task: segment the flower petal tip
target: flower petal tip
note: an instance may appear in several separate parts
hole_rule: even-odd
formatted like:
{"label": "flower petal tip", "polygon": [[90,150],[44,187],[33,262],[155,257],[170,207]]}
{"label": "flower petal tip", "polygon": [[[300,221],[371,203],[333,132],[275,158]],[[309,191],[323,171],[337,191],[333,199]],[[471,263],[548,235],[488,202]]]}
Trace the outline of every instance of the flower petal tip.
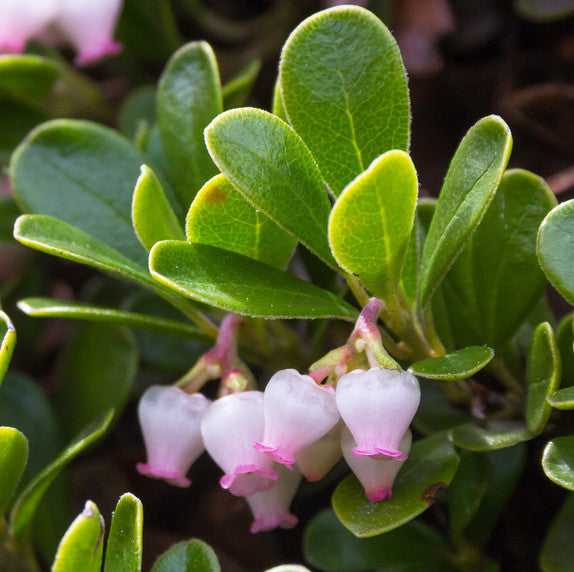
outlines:
{"label": "flower petal tip", "polygon": [[282,456],[279,452],[279,448],[266,445],[257,441],[254,445],[254,448],[258,451],[263,453],[270,457],[275,461],[286,466],[289,470],[293,470],[292,466],[296,461],[295,457],[290,457]]}
{"label": "flower petal tip", "polygon": [[392,489],[388,488],[384,488],[374,491],[366,491],[366,495],[369,501],[374,502],[378,502],[392,498]]}
{"label": "flower petal tip", "polygon": [[178,471],[174,471],[166,470],[143,463],[138,463],[136,466],[137,471],[143,475],[152,478],[164,480],[170,484],[183,488],[190,487],[191,481],[185,477]]}

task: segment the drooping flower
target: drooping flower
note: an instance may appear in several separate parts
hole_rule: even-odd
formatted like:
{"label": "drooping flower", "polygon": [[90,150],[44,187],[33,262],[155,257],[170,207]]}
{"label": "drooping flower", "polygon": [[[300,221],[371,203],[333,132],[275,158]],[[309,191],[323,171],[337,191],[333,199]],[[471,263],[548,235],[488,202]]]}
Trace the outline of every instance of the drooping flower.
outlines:
{"label": "drooping flower", "polygon": [[[362,485],[369,500],[375,502],[391,498],[393,483],[404,462],[396,458],[379,459],[365,456],[358,457],[353,452],[355,441],[350,431],[345,427],[341,435],[341,444],[344,456],[349,466]],[[406,458],[411,448],[412,438],[411,432],[408,428],[399,445],[399,449]]]}
{"label": "drooping flower", "polygon": [[293,528],[299,520],[289,512],[290,505],[294,497],[302,475],[296,470],[287,470],[283,465],[275,464],[278,476],[277,480],[269,490],[257,493],[246,498],[254,517],[254,521],[250,529],[252,533],[271,530],[277,527],[284,528]]}
{"label": "drooping flower", "polygon": [[376,367],[367,371],[356,370],[342,376],[337,384],[336,399],[340,414],[355,439],[356,445],[352,450],[356,456],[368,456],[381,458],[388,457],[404,460],[406,456],[401,451],[399,445],[417,410],[420,402],[420,386],[416,376],[401,370]]}
{"label": "drooping flower", "polygon": [[210,455],[225,473],[220,482],[221,486],[236,496],[247,496],[270,489],[277,477],[277,473],[272,470],[272,459],[254,449],[254,443],[262,438],[264,429],[263,393],[258,391],[249,391],[224,396],[213,403],[203,418],[201,425],[201,431],[206,449]]}
{"label": "drooping flower", "polygon": [[336,424],[340,417],[336,406],[335,393],[332,387],[318,385],[311,376],[301,374],[292,368],[276,372],[267,384],[264,395],[265,429],[263,440],[255,444],[255,448],[290,468],[295,461],[295,455],[323,436]]}
{"label": "drooping flower", "polygon": [[140,473],[153,478],[164,479],[171,484],[182,487],[189,487],[190,481],[185,476],[193,462],[200,456],[204,449],[200,428],[201,419],[211,403],[203,394],[188,394],[175,386],[159,386],[155,385],[148,388],[141,397],[138,408],[138,415],[147,451],[147,463],[138,463],[137,469]]}
{"label": "drooping flower", "polygon": [[327,475],[327,474],[342,457],[341,442],[341,432],[344,426],[343,422],[340,419],[339,422],[322,437],[307,447],[298,452],[295,457],[298,468],[304,477],[310,482],[314,482],[320,480]]}

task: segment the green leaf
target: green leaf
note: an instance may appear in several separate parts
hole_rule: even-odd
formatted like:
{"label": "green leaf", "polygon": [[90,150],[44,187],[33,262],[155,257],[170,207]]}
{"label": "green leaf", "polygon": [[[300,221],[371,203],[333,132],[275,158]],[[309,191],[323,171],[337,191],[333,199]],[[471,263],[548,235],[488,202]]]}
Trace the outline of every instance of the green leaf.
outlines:
{"label": "green leaf", "polygon": [[279,318],[315,318],[328,317],[352,320],[357,318],[357,311],[339,297],[292,275],[253,259],[212,246],[175,241],[165,241],[155,245],[150,256],[150,268],[154,278],[184,296],[233,312],[256,317]]}
{"label": "green leaf", "polygon": [[105,433],[113,417],[113,411],[108,411],[106,414],[96,419],[61,453],[59,457],[34,478],[18,498],[10,513],[10,531],[13,538],[18,542],[27,542],[31,531],[33,518],[39,503],[48,488],[60,473],[64,467],[70,463],[73,459]]}
{"label": "green leaf", "polygon": [[16,331],[9,317],[0,309],[0,336],[2,340],[0,344],[0,387],[10,363],[16,341]]}
{"label": "green leaf", "polygon": [[[426,232],[417,213],[415,217],[406,254],[402,272],[400,285],[406,299],[410,307],[414,307],[417,300],[417,293],[419,282],[420,265],[422,253]],[[416,210],[420,213],[421,207],[420,202]]]}
{"label": "green leaf", "polygon": [[7,165],[10,161],[11,156],[13,152],[29,132],[39,124],[47,120],[49,118],[44,114],[29,108],[24,104],[19,102],[1,99],[0,112],[0,123],[3,127],[0,131],[0,161],[3,165]]}
{"label": "green leaf", "polygon": [[285,268],[291,256],[296,243],[294,239],[260,211],[254,208],[227,180],[224,175],[218,175],[206,183],[194,199],[186,220],[187,241],[214,246],[235,252],[266,263],[281,269]]}
{"label": "green leaf", "polygon": [[506,421],[493,421],[488,423],[486,427],[480,427],[473,423],[468,423],[454,428],[451,432],[451,437],[454,444],[458,447],[474,451],[489,451],[509,447],[517,443],[531,439],[534,435],[530,432],[524,424],[518,422]]}
{"label": "green leaf", "polygon": [[467,133],[459,146],[451,163],[441,191],[423,250],[420,292],[420,299],[422,307],[427,303],[478,225],[493,198],[509,158],[512,142],[510,131],[502,119],[496,116],[488,116],[475,124]]}
{"label": "green leaf", "polygon": [[574,386],[574,314],[571,313],[563,318],[558,325],[557,332],[557,342],[560,353],[562,364],[562,385],[567,386]]}
{"label": "green leaf", "polygon": [[134,139],[138,133],[144,126],[148,128],[155,123],[156,119],[155,105],[156,95],[156,91],[155,87],[149,86],[143,86],[132,91],[122,104],[118,116],[118,127],[120,132],[129,139]]}
{"label": "green leaf", "polygon": [[551,405],[547,403],[547,397],[559,388],[561,376],[561,360],[553,330],[549,323],[545,322],[539,325],[535,331],[527,358],[526,371],[526,379],[528,383],[528,390],[526,408],[526,419],[529,430],[533,433],[540,433],[548,421],[552,411]]}
{"label": "green leaf", "polygon": [[25,436],[21,432],[14,428],[10,427],[0,427],[0,515],[3,515],[7,508],[10,500],[19,482],[26,465],[28,457],[28,442]]}
{"label": "green leaf", "polygon": [[357,7],[346,6],[323,11],[307,19],[294,30],[283,48],[280,71],[282,97],[289,121],[310,149],[328,185],[336,196],[380,154],[393,149],[408,151],[410,131],[410,110],[406,74],[396,42],[384,24],[370,12]]}
{"label": "green leaf", "polygon": [[59,73],[57,64],[52,60],[36,55],[3,55],[0,59],[0,95],[25,104],[35,107],[39,106],[50,93]]}
{"label": "green leaf", "polygon": [[151,250],[154,244],[162,240],[183,240],[186,236],[167,198],[159,180],[151,168],[144,164],[141,168],[141,174],[136,184],[133,196],[132,209],[133,226],[140,241],[147,250]]}
{"label": "green leaf", "polygon": [[391,306],[397,305],[399,296],[398,290],[414,220],[418,189],[417,175],[410,156],[401,151],[389,151],[375,160],[368,169],[345,188],[332,210],[329,221],[329,239],[334,256],[343,269],[354,275],[375,295]]}
{"label": "green leaf", "polygon": [[542,456],[542,466],[547,477],[555,483],[570,490],[574,490],[574,436],[564,436],[555,438],[547,443]]}
{"label": "green leaf", "polygon": [[274,85],[272,105],[272,113],[280,119],[287,123],[289,123],[283,104],[281,89],[280,78],[278,75],[276,81]]}
{"label": "green leaf", "polygon": [[200,540],[194,539],[174,546],[164,553],[159,558],[153,566],[150,572],[220,572],[221,569],[214,551],[207,544]]}
{"label": "green leaf", "polygon": [[171,57],[160,79],[157,95],[157,115],[162,144],[179,201],[183,208],[187,209],[196,193],[206,181],[218,172],[208,154],[204,144],[203,131],[212,119],[223,111],[221,88],[217,63],[211,47],[206,42],[193,42],[183,46]]}
{"label": "green leaf", "polygon": [[564,19],[574,14],[574,0],[514,0],[514,5],[517,12],[523,17],[541,22],[549,22]]}
{"label": "green leaf", "polygon": [[540,556],[540,566],[543,572],[574,572],[574,543],[572,543],[572,531],[574,528],[574,495],[569,495],[560,510],[551,526],[544,542]]}
{"label": "green leaf", "polygon": [[105,559],[104,572],[140,572],[142,563],[142,543],[143,509],[141,501],[129,492],[121,496],[114,511],[107,543]]}
{"label": "green leaf", "polygon": [[87,501],[82,513],[78,516],[70,526],[61,541],[52,567],[52,572],[75,572],[81,570],[87,572],[100,572],[101,568],[104,538],[104,520],[97,507],[92,501]]}
{"label": "green leaf", "polygon": [[494,351],[490,348],[483,346],[470,346],[447,355],[434,358],[428,358],[415,363],[408,370],[418,376],[430,379],[445,380],[464,380],[473,375],[488,364],[494,356]]}
{"label": "green leaf", "polygon": [[572,229],[574,225],[574,199],[560,204],[551,211],[546,217],[539,228],[537,248],[540,263],[548,279],[556,289],[570,304],[574,304],[574,233]]}
{"label": "green leaf", "polygon": [[236,75],[229,80],[222,88],[223,108],[228,109],[239,107],[243,105],[248,98],[261,69],[262,63],[260,59],[255,59],[250,62]]}
{"label": "green leaf", "polygon": [[357,538],[346,529],[339,521],[332,510],[327,510],[318,514],[306,528],[304,540],[305,559],[317,568],[334,572],[355,572],[375,569],[379,572],[402,569],[411,570],[423,566],[425,571],[430,570],[437,572],[454,570],[448,565],[449,547],[446,541],[430,527],[418,521],[412,521],[399,528],[371,538]]}
{"label": "green leaf", "polygon": [[131,205],[134,186],[140,172],[140,166],[147,162],[146,157],[127,140],[111,129],[85,121],[55,120],[43,124],[30,133],[14,154],[10,166],[11,178],[15,196],[23,211],[53,216],[75,226],[143,265],[147,263],[147,253],[134,234],[131,219]]}
{"label": "green leaf", "polygon": [[395,481],[392,498],[374,504],[366,498],[364,490],[354,475],[349,476],[338,485],[332,498],[333,507],[341,523],[356,536],[361,538],[374,536],[395,529],[416,517],[433,504],[436,494],[449,485],[457,469],[459,459],[454,449],[443,433],[434,435],[415,442],[405,463]]}
{"label": "green leaf", "polygon": [[320,173],[309,150],[293,130],[280,119],[259,109],[244,108],[225,112],[214,120],[206,130],[206,142],[211,156],[224,175],[245,198],[308,248],[329,265],[336,269],[337,265],[331,253],[327,236],[328,219],[331,207]]}
{"label": "green leaf", "polygon": [[567,410],[574,409],[574,387],[565,387],[567,388],[560,389],[552,393],[546,397],[546,401],[553,407],[559,409]]}

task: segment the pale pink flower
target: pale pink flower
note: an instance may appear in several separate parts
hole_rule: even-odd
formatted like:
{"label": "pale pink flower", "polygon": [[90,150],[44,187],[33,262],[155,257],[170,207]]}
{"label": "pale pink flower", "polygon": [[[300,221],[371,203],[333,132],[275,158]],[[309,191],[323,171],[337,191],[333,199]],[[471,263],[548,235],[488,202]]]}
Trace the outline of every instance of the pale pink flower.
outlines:
{"label": "pale pink flower", "polygon": [[400,450],[399,444],[418,408],[420,401],[420,386],[416,376],[401,370],[376,367],[367,371],[356,370],[342,376],[337,384],[336,399],[340,414],[355,439],[356,445],[353,450],[355,456],[390,457],[403,460],[407,457]]}
{"label": "pale pink flower", "polygon": [[254,443],[262,438],[264,429],[263,393],[258,391],[250,391],[224,396],[213,403],[202,420],[201,431],[206,449],[210,455],[226,474],[220,480],[221,486],[236,496],[247,496],[270,489],[277,477],[277,473],[272,470],[272,459],[254,449]]}
{"label": "pale pink flower", "polygon": [[[344,456],[349,466],[365,490],[365,494],[370,501],[375,502],[391,498],[392,494],[392,487],[396,477],[405,462],[394,458],[383,460],[370,457],[357,457],[353,452],[355,441],[350,431],[345,426],[341,436],[341,444]],[[411,430],[407,429],[398,447],[405,457],[410,451],[412,440]]]}
{"label": "pale pink flower", "polygon": [[148,388],[141,397],[138,407],[138,415],[147,451],[147,463],[137,463],[137,469],[140,473],[153,478],[164,479],[171,484],[182,487],[189,487],[190,481],[185,476],[193,462],[200,456],[204,449],[200,429],[201,419],[211,402],[200,393],[189,394],[173,386],[159,386],[155,385]]}
{"label": "pale pink flower", "polygon": [[43,30],[56,15],[58,8],[58,0],[0,0],[0,53],[21,53],[29,40]]}
{"label": "pale pink flower", "polygon": [[337,408],[333,387],[318,385],[311,376],[301,374],[292,368],[280,371],[273,375],[266,387],[264,395],[265,429],[263,440],[255,444],[256,449],[266,453],[278,462],[291,468],[297,453],[323,436],[336,424],[340,417]]}
{"label": "pale pink flower", "polygon": [[342,457],[341,442],[341,432],[344,426],[343,422],[341,420],[322,437],[304,449],[298,452],[295,457],[298,469],[309,482],[314,482],[322,479]]}
{"label": "pale pink flower", "polygon": [[257,493],[246,498],[255,520],[249,530],[253,533],[272,530],[277,527],[284,528],[293,528],[299,520],[289,512],[290,505],[296,493],[301,477],[300,472],[287,470],[283,465],[275,464],[278,476],[277,481],[269,490]]}

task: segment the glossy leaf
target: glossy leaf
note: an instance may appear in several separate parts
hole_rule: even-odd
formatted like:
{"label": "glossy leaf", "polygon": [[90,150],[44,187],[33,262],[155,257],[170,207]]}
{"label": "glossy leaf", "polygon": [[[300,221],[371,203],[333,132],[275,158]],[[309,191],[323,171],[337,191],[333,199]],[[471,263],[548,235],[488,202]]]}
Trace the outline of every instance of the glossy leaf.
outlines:
{"label": "glossy leaf", "polygon": [[546,216],[539,229],[537,246],[540,263],[548,279],[556,289],[570,304],[574,304],[574,234],[571,230],[574,226],[574,200],[569,200],[557,206]]}
{"label": "glossy leaf", "polygon": [[203,131],[211,120],[223,111],[221,88],[217,63],[211,47],[206,42],[192,42],[179,49],[170,59],[161,77],[157,94],[157,115],[162,144],[179,201],[183,208],[187,209],[196,193],[206,181],[218,172],[205,149]]}
{"label": "glossy leaf", "polygon": [[333,495],[332,502],[337,516],[344,526],[356,536],[361,538],[374,536],[394,529],[408,522],[426,510],[434,501],[436,495],[449,485],[456,471],[459,460],[458,455],[443,433],[430,436],[414,443],[408,458],[396,479],[393,488],[393,495],[389,500],[373,503],[366,498],[364,490],[354,475],[349,476],[340,483]]}
{"label": "glossy leaf", "polygon": [[214,120],[206,130],[206,142],[211,156],[224,175],[244,197],[333,268],[338,268],[330,249],[327,236],[328,219],[331,208],[320,173],[309,150],[293,130],[277,117],[258,109],[244,108],[225,112]]}
{"label": "glossy leaf", "polygon": [[3,515],[7,508],[11,498],[19,482],[26,465],[28,457],[28,443],[27,439],[21,432],[14,428],[10,427],[0,427],[0,515]]}
{"label": "glossy leaf", "polygon": [[28,54],[22,55],[11,55],[3,54],[0,60],[0,95],[37,107],[50,93],[59,73],[56,63],[50,59],[35,55]]}
{"label": "glossy leaf", "polygon": [[262,63],[260,59],[255,59],[250,62],[236,75],[229,80],[222,88],[223,107],[225,110],[242,106],[248,98],[261,69]]}
{"label": "glossy leaf", "polygon": [[184,296],[204,302],[223,309],[245,315],[272,318],[308,318],[335,317],[350,320],[356,319],[357,311],[339,297],[331,293],[273,267],[233,252],[206,245],[174,241],[166,241],[157,244],[152,250],[150,258],[150,269],[155,279]]}
{"label": "glossy leaf", "polygon": [[75,519],[60,542],[51,570],[55,572],[76,572],[80,570],[87,572],[100,572],[101,568],[104,539],[104,520],[97,507],[92,501],[87,501],[82,513]]}
{"label": "glossy leaf", "polygon": [[574,490],[574,436],[556,437],[548,443],[545,448],[542,459],[542,466],[548,478],[557,484],[570,490]]}
{"label": "glossy leaf", "polygon": [[159,180],[151,168],[143,164],[141,174],[135,186],[132,205],[132,214],[133,226],[140,241],[147,250],[151,250],[154,244],[162,240],[183,240],[186,236],[167,198]]}
{"label": "glossy leaf", "polygon": [[546,322],[541,324],[536,328],[527,358],[526,371],[526,379],[528,383],[528,390],[526,408],[526,419],[529,430],[534,433],[541,432],[548,420],[552,411],[551,405],[547,403],[547,397],[559,388],[561,376],[561,363],[554,333],[550,325]]}
{"label": "glossy leaf", "polygon": [[147,260],[147,253],[134,234],[131,219],[131,205],[134,186],[139,174],[141,165],[148,160],[128,141],[111,129],[85,121],[56,120],[41,125],[32,132],[14,153],[10,167],[12,184],[15,196],[21,207],[26,212],[50,215],[75,226],[105,243],[130,258],[144,265]]}
{"label": "glossy leaf", "polygon": [[0,346],[0,387],[10,363],[16,341],[16,331],[9,317],[4,312],[0,310],[0,335],[1,339]]}
{"label": "glossy leaf", "polygon": [[31,531],[32,522],[38,505],[47,489],[65,466],[69,464],[73,459],[105,433],[113,417],[113,410],[95,420],[61,453],[59,457],[34,478],[18,498],[11,511],[10,518],[10,528],[11,534],[18,542],[27,540]]}
{"label": "glossy leaf", "polygon": [[574,387],[565,387],[567,388],[560,389],[550,394],[546,398],[547,402],[554,408],[567,410],[574,409]]}
{"label": "glossy leaf", "polygon": [[214,552],[207,544],[200,540],[195,539],[173,546],[161,556],[152,567],[151,572],[220,572],[221,568]]}
{"label": "glossy leaf", "polygon": [[106,549],[104,572],[140,572],[142,563],[142,543],[143,509],[141,501],[129,492],[120,497],[113,514]]}
{"label": "glossy leaf", "polygon": [[214,246],[238,253],[282,269],[287,265],[296,244],[294,239],[260,211],[256,209],[228,182],[224,175],[218,175],[206,183],[195,198],[187,215],[186,228],[188,241]]}
{"label": "glossy leaf", "polygon": [[494,356],[494,351],[490,348],[483,346],[470,346],[447,355],[434,358],[428,358],[415,363],[409,368],[409,371],[420,377],[431,379],[444,380],[463,380],[473,375],[488,364]]}
{"label": "glossy leaf", "polygon": [[574,528],[574,495],[569,495],[560,510],[552,524],[544,542],[540,556],[540,566],[543,572],[574,572],[574,543],[572,543],[572,531]]}
{"label": "glossy leaf", "polygon": [[391,305],[396,305],[399,295],[398,290],[414,220],[418,189],[417,175],[410,156],[401,151],[389,151],[375,160],[368,169],[345,188],[332,210],[329,221],[329,239],[334,256],[342,268],[354,275],[375,295]]}
{"label": "glossy leaf", "polygon": [[357,7],[346,6],[323,11],[307,19],[294,30],[283,48],[280,71],[282,97],[289,121],[311,150],[328,185],[336,196],[379,155],[392,149],[408,151],[410,131],[410,113],[406,74],[396,42],[384,24],[370,12]]}
{"label": "glossy leaf", "polygon": [[488,423],[487,427],[480,427],[473,423],[464,424],[455,428],[451,431],[451,437],[454,444],[458,447],[474,451],[489,451],[509,447],[523,441],[528,440],[534,436],[523,423],[506,421],[495,421]]}
{"label": "glossy leaf", "polygon": [[426,304],[450,268],[478,225],[493,198],[507,163],[511,148],[511,137],[509,129],[502,119],[496,116],[488,116],[475,124],[467,133],[459,146],[449,167],[423,249],[420,294],[421,306]]}

